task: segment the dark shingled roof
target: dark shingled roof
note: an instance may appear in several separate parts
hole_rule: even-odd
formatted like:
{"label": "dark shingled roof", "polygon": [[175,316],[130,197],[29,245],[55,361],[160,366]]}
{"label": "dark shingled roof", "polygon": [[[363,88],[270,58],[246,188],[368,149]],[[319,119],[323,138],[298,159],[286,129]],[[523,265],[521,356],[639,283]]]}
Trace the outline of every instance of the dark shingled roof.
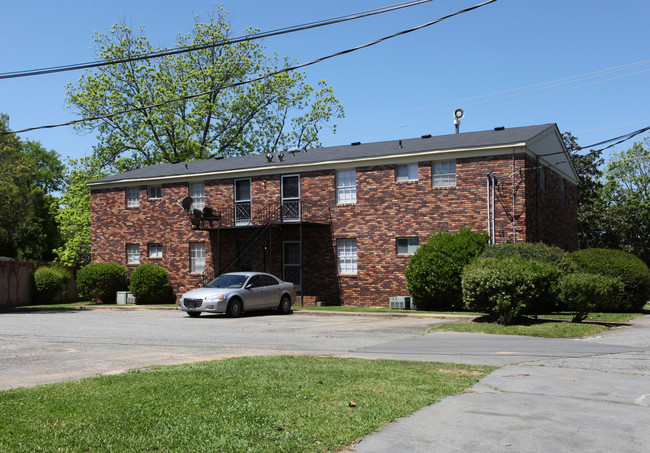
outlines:
{"label": "dark shingled roof", "polygon": [[554,123],[533,126],[509,128],[497,128],[493,130],[436,136],[424,136],[420,138],[338,146],[299,151],[295,153],[284,152],[285,156],[281,163],[275,156],[270,164],[262,154],[219,159],[210,159],[169,164],[154,165],[92,181],[89,185],[98,185],[135,180],[163,178],[178,176],[184,177],[203,174],[246,169],[255,170],[266,168],[272,171],[272,167],[281,165],[285,168],[295,165],[312,164],[329,161],[344,162],[348,160],[406,154],[436,150],[447,150],[481,148],[525,143],[551,128],[558,128]]}

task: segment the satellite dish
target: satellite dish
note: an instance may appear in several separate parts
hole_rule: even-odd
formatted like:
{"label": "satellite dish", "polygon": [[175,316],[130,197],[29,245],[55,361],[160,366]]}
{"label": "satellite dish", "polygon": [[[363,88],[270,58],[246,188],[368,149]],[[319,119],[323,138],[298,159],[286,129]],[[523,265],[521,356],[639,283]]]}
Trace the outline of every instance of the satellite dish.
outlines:
{"label": "satellite dish", "polygon": [[464,117],[464,113],[463,109],[459,108],[457,108],[454,112],[454,117],[458,119],[460,119]]}
{"label": "satellite dish", "polygon": [[181,203],[182,206],[184,210],[188,211],[192,205],[193,201],[192,197],[188,196],[184,197]]}

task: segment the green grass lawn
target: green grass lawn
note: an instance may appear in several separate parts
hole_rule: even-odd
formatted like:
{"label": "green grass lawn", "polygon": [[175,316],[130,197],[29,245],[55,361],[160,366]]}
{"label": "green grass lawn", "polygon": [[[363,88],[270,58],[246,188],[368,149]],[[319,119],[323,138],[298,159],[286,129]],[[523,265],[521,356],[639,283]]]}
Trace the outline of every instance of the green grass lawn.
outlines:
{"label": "green grass lawn", "polygon": [[606,325],[599,324],[541,321],[537,322],[504,326],[496,323],[471,321],[447,324],[436,326],[428,330],[428,332],[439,331],[446,331],[474,333],[529,336],[551,338],[567,338],[582,337],[591,335],[595,335],[609,329]]}
{"label": "green grass lawn", "polygon": [[86,452],[121,451],[194,451],[243,452],[332,451],[351,444],[396,418],[407,415],[448,395],[458,394],[495,368],[440,363],[303,357],[247,357],[135,371],[120,375],[99,377],[0,392],[0,451],[63,451]]}

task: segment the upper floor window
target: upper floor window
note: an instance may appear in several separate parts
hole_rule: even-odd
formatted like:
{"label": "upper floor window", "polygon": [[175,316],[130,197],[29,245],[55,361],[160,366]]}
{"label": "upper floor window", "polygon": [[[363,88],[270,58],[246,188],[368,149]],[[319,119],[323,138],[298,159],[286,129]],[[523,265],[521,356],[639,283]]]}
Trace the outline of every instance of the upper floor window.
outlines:
{"label": "upper floor window", "polygon": [[396,181],[400,182],[403,181],[418,181],[418,164],[417,163],[413,164],[396,165]]}
{"label": "upper floor window", "polygon": [[203,181],[196,183],[189,183],[189,195],[193,201],[191,209],[195,209],[202,210],[205,206],[205,190]]}
{"label": "upper floor window", "polygon": [[445,161],[433,162],[432,172],[433,174],[433,182],[432,180],[433,187],[456,187],[456,160],[451,160],[449,161]]}
{"label": "upper floor window", "polygon": [[162,197],[162,187],[160,186],[149,186],[148,189],[148,197],[150,200],[157,199],[161,199]]}
{"label": "upper floor window", "polygon": [[413,255],[419,246],[419,238],[415,237],[408,237],[404,238],[396,238],[397,254],[400,255]]}
{"label": "upper floor window", "polygon": [[138,207],[139,205],[139,188],[135,187],[130,187],[126,189],[126,206],[127,208],[134,207]]}
{"label": "upper floor window", "polygon": [[337,203],[338,204],[352,204],[356,203],[356,169],[350,170],[340,170],[336,172]]}
{"label": "upper floor window", "polygon": [[139,244],[126,244],[126,250],[127,264],[139,264],[140,262],[140,251]]}
{"label": "upper floor window", "polygon": [[190,243],[190,273],[202,273],[205,269],[206,265],[205,256],[205,243]]}
{"label": "upper floor window", "polygon": [[148,254],[149,258],[162,258],[163,256],[163,249],[162,244],[157,243],[153,243],[148,245]]}

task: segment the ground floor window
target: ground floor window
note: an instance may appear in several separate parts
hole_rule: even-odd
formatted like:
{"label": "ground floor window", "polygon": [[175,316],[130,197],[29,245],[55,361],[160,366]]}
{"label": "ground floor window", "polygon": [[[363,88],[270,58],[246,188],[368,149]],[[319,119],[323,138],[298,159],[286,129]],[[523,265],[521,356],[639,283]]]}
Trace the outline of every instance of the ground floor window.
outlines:
{"label": "ground floor window", "polygon": [[396,238],[397,254],[400,255],[413,255],[419,246],[419,238],[415,237],[406,237],[402,238]]}
{"label": "ground floor window", "polygon": [[190,273],[203,273],[205,269],[206,265],[205,254],[205,243],[190,243]]}
{"label": "ground floor window", "polygon": [[126,244],[126,252],[127,264],[140,264],[140,251],[139,244]]}
{"label": "ground floor window", "polygon": [[337,249],[338,271],[341,274],[357,275],[357,239],[337,239]]}
{"label": "ground floor window", "polygon": [[156,243],[152,243],[154,244],[149,244],[148,249],[148,254],[149,258],[162,258],[163,256],[163,251],[162,244]]}

